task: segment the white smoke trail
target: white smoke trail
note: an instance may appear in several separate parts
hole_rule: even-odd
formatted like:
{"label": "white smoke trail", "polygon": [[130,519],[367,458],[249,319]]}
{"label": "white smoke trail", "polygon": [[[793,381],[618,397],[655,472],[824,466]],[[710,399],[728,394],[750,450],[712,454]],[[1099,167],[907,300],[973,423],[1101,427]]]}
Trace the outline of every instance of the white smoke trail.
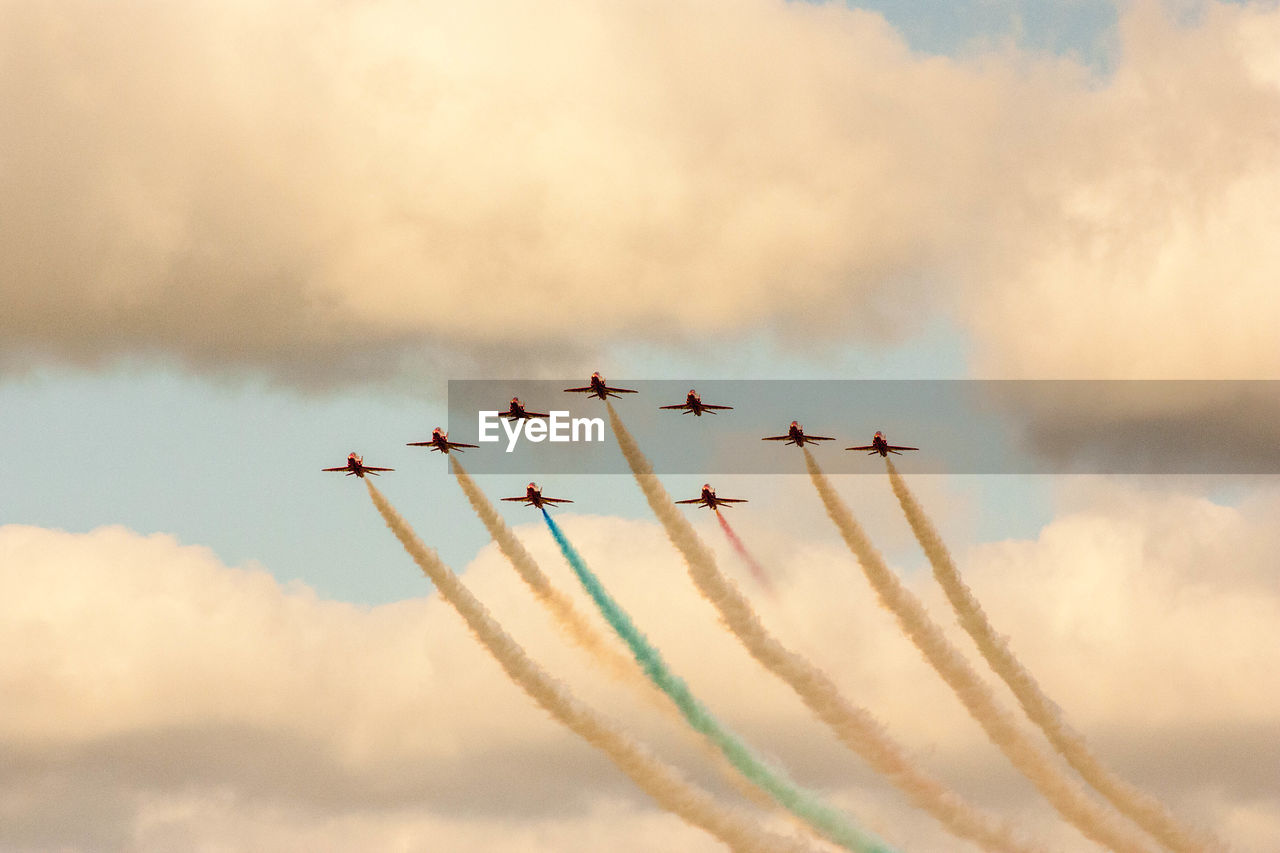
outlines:
{"label": "white smoke trail", "polygon": [[[720,751],[685,725],[683,718],[667,696],[653,686],[635,661],[613,648],[601,633],[596,631],[565,594],[555,587],[478,486],[457,461],[453,459],[452,466],[457,480],[473,509],[513,568],[552,616],[558,626],[570,640],[589,653],[611,676],[635,689],[650,705],[679,723],[678,731],[701,752],[734,788],[757,805],[770,809],[776,809],[776,802],[732,767]],[[812,832],[811,827],[797,819],[796,825]]]}
{"label": "white smoke trail", "polygon": [[[551,614],[560,628],[568,638],[588,652],[612,674],[621,679],[648,685],[634,662],[608,643],[603,635],[594,629],[563,592],[553,586],[549,579],[503,520],[493,505],[457,461],[453,460],[452,465],[457,480],[472,507],[501,551],[525,583]],[[645,693],[653,698],[659,698],[653,691],[646,689]],[[660,704],[670,706],[664,698]]]}
{"label": "white smoke trail", "polygon": [[993,693],[933,622],[918,599],[899,582],[816,463],[808,449],[802,447],[808,471],[829,515],[861,566],[884,607],[894,614],[903,630],[956,695],[992,741],[1039,790],[1056,810],[1087,837],[1118,851],[1147,851],[1144,841],[1111,814],[1089,798],[1084,790],[1055,766],[1050,755],[1042,751],[1018,727],[1013,719],[998,706]]}
{"label": "white smoke trail", "polygon": [[1007,824],[983,813],[915,766],[903,747],[896,743],[869,712],[848,702],[828,675],[803,657],[784,646],[764,628],[753,608],[733,583],[719,571],[713,555],[674,504],[629,432],[625,429],[611,404],[607,404],[612,428],[635,479],[673,544],[682,553],[695,586],[717,609],[724,622],[752,656],[791,687],[817,717],[827,724],[841,741],[904,792],[914,805],[928,812],[953,834],[973,841],[990,850],[1024,853],[1045,848],[1026,841]]}
{"label": "white smoke trail", "polygon": [[1160,801],[1110,771],[1090,750],[1084,738],[1064,720],[1057,705],[1045,694],[1036,679],[1027,671],[989,621],[979,602],[964,582],[944,542],[890,459],[885,459],[893,491],[918,541],[929,560],[935,577],[947,596],[960,622],[994,672],[1008,685],[1029,719],[1041,729],[1049,741],[1085,781],[1110,801],[1114,806],[1170,849],[1184,853],[1226,849],[1222,841],[1206,837],[1178,821]]}
{"label": "white smoke trail", "polygon": [[710,794],[682,777],[678,771],[658,759],[608,721],[572,697],[564,686],[542,670],[504,630],[437,555],[423,544],[412,529],[369,480],[365,480],[369,494],[388,527],[446,601],[456,609],[474,635],[516,684],[557,720],[607,755],[625,774],[660,805],[688,822],[714,835],[735,850],[754,853],[782,850],[799,852],[813,849],[797,840],[770,833],[756,826],[746,815],[717,803]]}

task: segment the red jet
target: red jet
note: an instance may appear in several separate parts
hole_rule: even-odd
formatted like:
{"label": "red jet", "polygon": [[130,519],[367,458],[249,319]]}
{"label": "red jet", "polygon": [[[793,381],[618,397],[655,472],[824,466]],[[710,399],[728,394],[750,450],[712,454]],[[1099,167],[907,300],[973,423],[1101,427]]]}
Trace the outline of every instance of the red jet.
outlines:
{"label": "red jet", "polygon": [[864,446],[859,446],[846,448],[846,450],[865,451],[869,451],[868,455],[879,453],[882,457],[886,457],[891,453],[899,453],[902,451],[913,451],[920,448],[903,446],[896,446],[888,444],[882,432],[878,431],[874,435],[872,444]]}
{"label": "red jet", "polygon": [[362,457],[352,451],[348,457],[346,465],[340,467],[321,469],[327,472],[344,472],[349,476],[353,474],[363,479],[366,473],[376,476],[381,472],[394,471],[390,468],[367,466],[363,464]]}
{"label": "red jet", "polygon": [[547,504],[551,505],[574,502],[572,500],[544,497],[536,483],[528,483],[526,496],[501,498],[502,501],[519,502],[523,502],[527,505],[542,509]]}
{"label": "red jet", "polygon": [[738,499],[718,498],[713,487],[709,484],[704,484],[699,498],[677,501],[676,504],[699,504],[703,507],[712,509],[718,512],[717,506],[721,505],[726,505],[748,501],[745,499]]}
{"label": "red jet", "polygon": [[605,401],[609,396],[618,396],[623,393],[637,393],[635,390],[609,387],[599,372],[592,373],[588,386],[564,389],[566,393],[584,393],[596,396]]}
{"label": "red jet", "polygon": [[508,411],[498,414],[502,418],[508,418],[512,420],[550,417],[547,413],[528,412],[518,397],[513,397],[510,402]]}
{"label": "red jet", "polygon": [[764,438],[761,440],[776,441],[783,441],[788,444],[794,444],[798,446],[803,447],[806,442],[813,442],[834,440],[834,437],[829,437],[805,435],[801,426],[796,421],[792,421],[789,426],[788,434],[784,435]]}
{"label": "red jet", "polygon": [[706,411],[714,414],[716,410],[729,410],[734,407],[728,406],[707,404],[703,403],[695,390],[691,389],[688,394],[685,403],[658,407],[662,409],[673,410],[683,410],[683,413],[692,413],[699,417]]}
{"label": "red jet", "polygon": [[446,454],[455,449],[462,453],[461,448],[476,448],[478,445],[456,442],[452,442],[447,439],[447,432],[443,432],[441,428],[437,427],[433,431],[431,440],[425,442],[409,443],[406,446],[424,446],[428,447],[433,451],[439,451]]}

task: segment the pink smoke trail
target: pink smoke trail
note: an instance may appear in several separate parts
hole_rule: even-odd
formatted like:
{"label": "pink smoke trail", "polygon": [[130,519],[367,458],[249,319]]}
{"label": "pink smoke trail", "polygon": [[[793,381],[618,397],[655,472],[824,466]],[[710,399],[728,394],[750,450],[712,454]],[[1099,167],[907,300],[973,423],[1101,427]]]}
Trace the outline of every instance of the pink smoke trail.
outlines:
{"label": "pink smoke trail", "polygon": [[759,585],[767,592],[772,595],[774,591],[772,584],[764,570],[747,549],[722,513],[717,510],[713,510],[722,529],[737,553],[747,565]]}
{"label": "pink smoke trail", "polygon": [[713,554],[672,501],[648,461],[610,403],[606,402],[612,429],[638,486],[672,542],[685,559],[689,576],[702,595],[715,606],[725,624],[755,659],[788,685],[820,720],[827,724],[840,740],[904,793],[913,805],[927,812],[955,835],[976,842],[987,849],[1015,853],[1044,849],[1044,845],[1024,840],[1019,832],[998,818],[984,813],[919,768],[903,746],[893,739],[871,712],[848,701],[826,672],[783,644],[764,627],[753,607],[732,581],[719,570]]}
{"label": "pink smoke trail", "polygon": [[[678,712],[665,695],[653,688],[635,661],[614,649],[574,606],[568,596],[555,587],[479,487],[455,458],[452,463],[456,480],[479,518],[516,572],[550,614],[566,637],[590,654],[606,673],[639,691],[641,696],[661,712],[683,722]],[[738,773],[724,758],[719,751],[681,724],[679,729],[719,770],[726,780],[748,799],[766,808],[774,808],[775,802]]]}

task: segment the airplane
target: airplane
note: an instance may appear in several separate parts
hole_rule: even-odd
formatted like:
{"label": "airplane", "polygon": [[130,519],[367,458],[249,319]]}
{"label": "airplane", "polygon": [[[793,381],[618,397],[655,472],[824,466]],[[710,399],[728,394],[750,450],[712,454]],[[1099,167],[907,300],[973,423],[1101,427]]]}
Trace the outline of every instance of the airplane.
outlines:
{"label": "airplane", "polygon": [[748,501],[743,499],[718,498],[713,487],[709,484],[703,484],[700,498],[685,500],[675,501],[676,504],[699,504],[703,507],[712,509],[718,512],[717,506],[721,505],[726,505]]}
{"label": "airplane", "polygon": [[572,500],[546,497],[542,495],[541,490],[536,483],[530,482],[527,487],[526,495],[519,497],[512,497],[502,498],[503,501],[520,502],[525,502],[528,506],[532,506],[540,509],[544,508],[544,504],[554,505],[556,504],[573,502]]}
{"label": "airplane", "polygon": [[889,445],[882,432],[878,431],[874,435],[872,444],[864,446],[850,447],[845,450],[869,451],[869,455],[873,454],[878,452],[882,457],[886,457],[890,453],[899,453],[902,451],[918,450],[920,448],[913,447]]}
{"label": "airplane", "polygon": [[730,406],[704,404],[695,390],[691,389],[688,394],[685,403],[658,407],[662,409],[674,410],[676,409],[685,410],[681,413],[692,413],[699,417],[706,411],[714,414],[716,410],[728,410],[734,408]]}
{"label": "airplane", "polygon": [[610,396],[617,396],[623,393],[637,393],[635,390],[609,387],[599,372],[592,373],[588,386],[564,389],[565,393],[584,393],[597,396],[604,401]]}
{"label": "airplane", "polygon": [[423,442],[409,443],[406,446],[427,446],[433,451],[437,450],[447,454],[452,450],[456,449],[460,452],[464,452],[460,448],[475,448],[479,445],[460,443],[462,442],[452,442],[447,439],[447,432],[443,432],[441,428],[437,427],[433,431],[431,440]]}
{"label": "airplane", "polygon": [[796,421],[792,421],[789,426],[788,434],[784,435],[763,438],[762,440],[777,441],[783,441],[789,444],[794,444],[801,447],[807,442],[812,442],[834,440],[834,437],[829,437],[805,435],[802,428]]}
{"label": "airplane", "polygon": [[366,473],[376,476],[381,472],[394,471],[390,468],[376,467],[364,465],[361,456],[352,451],[348,457],[346,465],[339,467],[321,469],[327,472],[344,472],[349,476],[354,474],[362,479]]}
{"label": "airplane", "polygon": [[513,419],[511,420],[550,417],[547,413],[528,412],[518,397],[513,397],[510,402],[508,410],[499,414],[499,417]]}

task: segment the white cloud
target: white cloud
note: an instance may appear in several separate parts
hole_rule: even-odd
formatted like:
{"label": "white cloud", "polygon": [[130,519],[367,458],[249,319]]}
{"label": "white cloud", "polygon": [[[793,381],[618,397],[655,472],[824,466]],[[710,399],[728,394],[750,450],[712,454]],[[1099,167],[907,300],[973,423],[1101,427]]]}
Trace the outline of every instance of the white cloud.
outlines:
{"label": "white cloud", "polygon": [[971,292],[968,315],[979,349],[978,371],[988,375],[1078,378],[1280,378],[1280,345],[1268,330],[1280,314],[1280,298],[1272,285],[1280,271],[1280,253],[1272,236],[1280,223],[1272,201],[1280,187],[1280,80],[1274,58],[1280,50],[1280,9],[1274,4],[1199,3],[1193,22],[1176,23],[1154,2],[1134,3],[1120,20],[1121,58],[1113,78],[1095,89],[1058,90],[1047,103],[1008,117],[1035,123],[1013,131],[1023,143],[1010,158],[1011,180],[1018,185],[1019,204],[1007,210]]}
{"label": "white cloud", "polygon": [[87,364],[119,353],[160,352],[212,370],[246,364],[311,378],[347,368],[390,370],[401,347],[430,346],[449,365],[513,366],[515,352],[538,352],[557,367],[620,336],[669,340],[750,329],[765,320],[806,340],[884,336],[944,313],[975,330],[981,372],[1042,375],[1275,376],[1280,360],[1274,339],[1275,197],[1280,175],[1275,143],[1280,9],[1208,3],[1194,23],[1175,24],[1150,1],[1125,10],[1114,77],[1103,81],[1065,59],[999,52],[958,60],[912,54],[879,16],[835,4],[709,3],[636,11],[564,1],[533,16],[517,5],[295,0],[273,4],[124,4],[107,15],[91,4],[13,4],[4,19],[0,104],[4,107],[0,284],[6,299],[3,358],[14,364],[50,356]]}
{"label": "white cloud", "polygon": [[[10,525],[0,529],[0,618],[10,638],[0,649],[0,690],[17,698],[0,717],[0,807],[8,845],[161,848],[178,838],[200,845],[255,846],[309,824],[338,845],[438,836],[527,842],[534,849],[572,849],[567,839],[650,832],[703,844],[702,836],[657,813],[607,762],[549,721],[510,684],[436,597],[369,609],[318,599],[305,588],[281,587],[260,570],[225,568],[207,550],[111,527],[80,535]],[[989,544],[961,557],[962,569],[1000,630],[1110,764],[1167,799],[1178,811],[1253,847],[1277,821],[1272,764],[1280,695],[1273,689],[1280,601],[1269,573],[1275,546],[1273,498],[1230,509],[1185,496],[1138,492],[1103,484],[1085,493],[1035,541]],[[777,597],[762,594],[712,526],[704,531],[782,639],[824,666],[928,766],[969,796],[1068,846],[1079,842],[1012,772],[876,604],[851,557],[822,537],[780,548],[783,534],[746,511],[734,519],[749,546],[758,538],[776,561]],[[953,849],[950,842],[840,748],[790,693],[746,657],[691,588],[677,557],[651,523],[566,515],[565,528],[613,592],[711,708],[804,783],[822,789],[892,840],[921,849]],[[598,672],[560,637],[493,548],[485,549],[464,575],[468,584],[537,659],[592,705],[622,719],[640,736],[716,790],[726,790],[677,727]],[[543,529],[520,531],[553,579],[587,607]],[[960,637],[928,576],[910,577],[936,617]]]}
{"label": "white cloud", "polygon": [[160,348],[198,363],[247,362],[280,367],[423,339],[458,349],[536,347],[540,337],[573,329],[584,346],[669,323],[678,331],[736,329],[779,310],[805,326],[825,316],[820,308],[917,271],[953,229],[918,182],[968,183],[945,165],[976,143],[954,133],[928,133],[938,121],[925,104],[891,109],[888,100],[913,89],[969,100],[969,77],[944,61],[915,61],[879,17],[834,6],[808,7],[769,2],[634,10],[565,2],[530,15],[513,4],[350,4],[319,1],[276,4],[134,4],[103,15],[92,6],[14,7],[6,17],[6,56],[0,102],[6,107],[3,258],[10,321],[5,328],[11,358],[31,348],[85,361],[121,350]]}

